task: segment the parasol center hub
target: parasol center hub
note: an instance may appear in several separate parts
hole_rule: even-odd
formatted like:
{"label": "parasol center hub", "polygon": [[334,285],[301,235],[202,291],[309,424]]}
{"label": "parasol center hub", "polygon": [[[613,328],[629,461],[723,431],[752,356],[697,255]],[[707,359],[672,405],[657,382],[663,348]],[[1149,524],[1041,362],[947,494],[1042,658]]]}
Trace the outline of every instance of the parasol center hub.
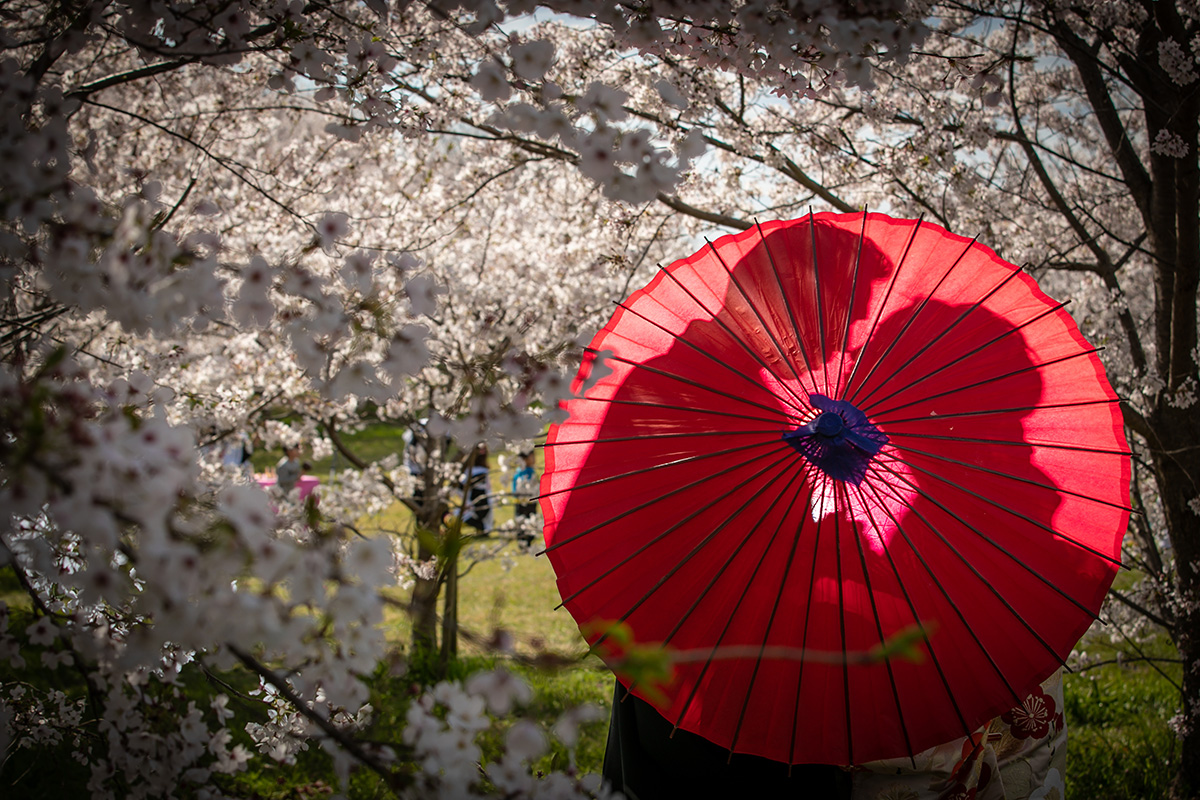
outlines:
{"label": "parasol center hub", "polygon": [[816,434],[825,438],[836,438],[845,430],[846,426],[845,421],[839,413],[832,411],[825,411],[820,414],[816,420],[815,429]]}
{"label": "parasol center hub", "polygon": [[888,442],[888,437],[868,419],[864,412],[851,403],[814,393],[808,398],[817,414],[795,429],[783,433],[782,439],[814,466],[830,478],[858,485],[863,481],[874,457],[879,454]]}

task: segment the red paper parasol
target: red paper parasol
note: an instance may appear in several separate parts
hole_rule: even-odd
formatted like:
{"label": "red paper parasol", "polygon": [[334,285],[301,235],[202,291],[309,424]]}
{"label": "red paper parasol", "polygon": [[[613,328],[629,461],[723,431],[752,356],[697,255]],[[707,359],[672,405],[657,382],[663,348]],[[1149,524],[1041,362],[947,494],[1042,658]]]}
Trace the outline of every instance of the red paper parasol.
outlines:
{"label": "red paper parasol", "polygon": [[[1061,304],[1043,295],[1032,279],[985,247],[932,225],[875,214],[816,216],[767,224],[723,238],[665,269],[624,303],[590,345],[612,372],[586,384],[594,359],[580,371],[568,420],[549,432],[542,489],[547,549],[565,606],[579,623],[624,621],[640,643],[663,643],[681,654],[676,679],[655,706],[670,722],[734,751],[791,763],[849,764],[909,754],[965,734],[1013,706],[1059,665],[1093,619],[1119,565],[1119,548],[1128,518],[1129,460],[1120,411],[1100,361]],[[919,624],[921,660],[860,657]]]}

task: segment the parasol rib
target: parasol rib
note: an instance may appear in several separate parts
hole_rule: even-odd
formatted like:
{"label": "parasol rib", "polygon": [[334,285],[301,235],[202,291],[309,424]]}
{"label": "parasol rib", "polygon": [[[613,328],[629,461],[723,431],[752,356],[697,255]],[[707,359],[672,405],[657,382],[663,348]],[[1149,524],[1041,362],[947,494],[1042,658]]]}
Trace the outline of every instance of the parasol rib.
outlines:
{"label": "parasol rib", "polygon": [[[780,295],[783,299],[795,340],[805,366],[806,372],[811,376],[813,372],[797,322],[798,316],[793,308],[790,296],[783,286],[781,273],[773,252],[760,224],[756,220],[755,226],[771,267],[771,272]],[[816,390],[815,380],[812,391]]]}
{"label": "parasol rib", "polygon": [[903,338],[920,314],[940,288],[943,283],[977,242],[977,238],[971,240],[963,251],[959,254],[912,312],[901,328],[894,336],[883,352],[875,361],[864,377],[858,387],[851,391],[848,384],[846,399],[853,403],[858,404],[856,398],[859,391],[867,385],[874,373],[886,360],[892,351]]}
{"label": "parasol rib", "polygon": [[[863,407],[868,405],[871,397],[879,390],[889,385],[893,379],[968,317],[1010,281],[1022,273],[1018,270],[1013,270],[985,295],[973,303],[955,320],[896,368],[885,378],[879,381],[873,389],[857,401]],[[876,401],[875,405],[881,403],[929,377],[965,360],[1009,335],[1062,308],[1067,303],[1060,303],[1040,313],[1030,320],[1007,330],[1003,333],[972,351],[940,365],[935,369],[922,375],[907,385]]]}
{"label": "parasol rib", "polygon": [[[1000,414],[1018,413],[1039,410],[1044,410],[1120,403],[1119,398],[1103,399],[1063,403],[1036,404],[1025,406],[1011,407],[955,412],[940,412],[936,415],[936,419],[943,419]],[[893,425],[912,422],[929,422],[930,416],[911,417],[886,420],[879,418],[883,415],[875,414],[874,421],[880,425]]]}
{"label": "parasol rib", "polygon": [[[772,536],[772,540],[762,552],[751,575],[751,579],[747,581],[746,588],[740,596],[729,616],[726,620],[725,625],[712,647],[688,696],[685,700],[673,726],[674,729],[678,729],[678,725],[689,708],[703,679],[714,660],[726,635],[731,627],[737,612],[748,593],[748,589],[764,563],[774,541],[782,529],[787,517],[784,513]],[[667,641],[674,636],[682,625],[682,620],[669,635]],[[797,535],[793,540],[792,551],[793,555],[799,539],[799,530],[797,530]],[[793,498],[793,504],[799,496],[804,484],[800,484]],[[792,479],[804,473],[807,467],[802,465],[801,470],[794,475]],[[706,588],[705,592],[711,589],[717,580],[713,579]],[[808,514],[810,498],[805,502],[805,514]],[[698,603],[692,606],[688,613],[694,610]],[[789,571],[785,569],[785,579]],[[789,566],[791,562],[791,555],[789,555]]]}
{"label": "parasol rib", "polygon": [[[765,405],[748,399],[743,396],[727,392],[721,390],[692,379],[616,355],[607,355],[607,360],[623,363],[631,366],[698,389],[773,413],[781,415],[786,420],[791,420],[793,415],[782,409]],[[598,352],[585,347],[585,352]]]}
{"label": "parasol rib", "polygon": [[1129,512],[1133,511],[1132,506],[1102,499],[1097,497],[1028,478],[1019,477],[1010,473],[985,467],[981,465],[910,447],[903,447],[903,452],[912,453],[999,477],[1050,491],[1059,494],[1069,495],[1077,498]]}
{"label": "parasol rib", "polygon": [[864,207],[858,245],[856,252],[851,285],[850,304],[847,310],[847,318],[842,341],[836,384],[832,397],[840,397],[842,389],[841,381],[845,370],[846,355],[849,347],[849,339],[851,327],[851,322],[854,318],[854,304],[858,295],[858,283],[863,246],[865,239],[866,227],[868,215]]}
{"label": "parasol rib", "polygon": [[758,416],[723,411],[707,408],[697,408],[690,406],[644,401],[623,400],[612,398],[587,398],[587,402],[592,402],[660,409],[686,411],[691,413],[702,414],[767,423],[778,423],[778,420],[768,419]]}
{"label": "parasol rib", "polygon": [[[906,263],[909,253],[924,220],[923,214],[916,222],[892,273],[890,277],[882,299],[876,310],[875,315],[864,341],[871,341],[875,336],[882,317],[883,310],[887,307],[900,272]],[[843,395],[849,392],[861,365],[865,348],[860,348],[850,375],[847,379]]]}
{"label": "parasol rib", "polygon": [[[716,451],[710,451],[674,460],[600,478],[587,482],[574,485],[568,488],[554,490],[539,495],[534,499],[539,500],[579,489],[591,488],[617,480],[646,474],[657,470],[666,468],[745,451],[774,444],[775,442],[769,440]],[[700,482],[708,479],[703,477]],[[747,461],[740,464],[751,463]]]}
{"label": "parasol rib", "polygon": [[[652,587],[626,611],[616,618],[615,622],[624,622],[672,577],[698,554],[719,534],[754,502],[761,495],[753,494],[737,509],[728,515],[688,552],[673,565],[670,570],[664,573]],[[767,472],[773,467],[784,463],[785,459],[779,459],[729,492],[713,501],[709,507],[730,496],[736,491]],[[656,538],[646,543],[643,548],[653,544],[694,517],[694,515],[670,527]],[[789,487],[801,471],[796,471],[788,482]],[[628,559],[613,566],[614,570],[627,563]],[[760,520],[765,518],[772,507],[768,506]],[[681,619],[672,635],[685,620]],[[748,539],[749,533],[742,540]],[[589,587],[584,587],[580,592]]]}
{"label": "parasol rib", "polygon": [[[922,497],[932,503],[949,516],[992,546],[1046,586],[1074,605],[1094,620],[1098,619],[1098,615],[1069,594],[1056,584],[1032,568],[1023,560],[1019,558],[990,537],[966,521],[959,515],[951,511],[926,492],[910,481],[909,486],[919,493]],[[920,469],[903,460],[892,456],[898,462],[915,469]],[[1059,537],[1073,544],[1079,544],[1063,534],[1058,534]],[[998,503],[990,503],[999,507]]]}
{"label": "parasol rib", "polygon": [[[885,555],[900,588],[906,603],[921,634],[941,682],[961,724],[965,735],[970,735],[971,731],[961,710],[937,655],[925,626],[918,613],[888,546],[879,536]],[[874,495],[874,501],[890,520],[892,524],[912,550],[916,552],[910,538],[897,519],[883,501],[877,488],[869,485]],[[876,521],[870,510],[870,506],[864,502],[863,507],[873,527],[878,531],[882,528]],[[857,486],[856,490],[864,500],[868,499],[863,486]],[[923,558],[918,554],[918,558],[924,563]],[[913,751],[910,745],[909,752]],[[925,565],[927,572],[929,567]]]}
{"label": "parasol rib", "polygon": [[[801,646],[804,651],[808,649],[809,624],[811,620],[812,599],[816,581],[817,556],[819,549],[822,517],[816,521],[808,587],[808,591],[805,603],[804,625],[802,631]],[[798,664],[796,687],[797,702],[795,704],[789,753],[794,756],[799,721],[800,707],[799,699],[802,695],[803,678],[805,662],[803,660]],[[825,481],[829,479],[822,473],[816,476],[818,480]]]}
{"label": "parasol rib", "polygon": [[[841,514],[833,514],[834,534],[834,550],[835,554],[840,636],[841,645],[844,710],[846,725],[847,749],[850,763],[854,763],[851,706],[851,693],[850,689],[847,639],[845,613],[845,583],[842,569],[840,523]],[[835,499],[837,495],[837,483],[833,485]]]}
{"label": "parasol rib", "polygon": [[[678,632],[682,626],[724,574],[724,570],[719,570],[704,588],[698,594],[697,598],[692,604],[681,616],[679,620],[663,640],[663,645],[668,644]],[[781,517],[776,529],[764,550],[751,576],[751,580],[747,582],[726,624],[726,629],[731,624],[734,614],[747,594],[748,590],[759,570],[787,518],[786,512]],[[749,533],[740,539],[738,544],[727,560],[731,563],[751,539],[753,534],[764,522],[773,507],[768,507],[756,523],[752,526]],[[799,470],[793,473],[787,484],[780,493],[781,498],[796,481],[809,468],[802,462]],[[797,502],[805,484],[798,484],[790,502],[784,507],[791,507]],[[787,573],[785,568],[785,579]]]}
{"label": "parasol rib", "polygon": [[[729,266],[710,240],[706,240],[709,250],[726,273],[737,290],[753,313],[781,359],[791,372],[797,383],[803,386],[803,380],[797,371],[794,359],[785,352],[783,347],[776,337],[771,325],[767,323],[758,307],[751,299],[734,270]],[[808,359],[801,343],[798,342],[805,365],[808,367]],[[768,250],[768,256],[773,268],[775,263]],[[815,380],[812,391],[816,391]],[[811,376],[811,370],[807,373]]]}
{"label": "parasol rib", "polygon": [[[731,754],[738,741],[758,672],[761,666],[774,621],[782,600],[796,551],[801,537],[802,527],[798,527],[792,541],[782,576],[779,590],[775,594],[775,599],[768,618],[763,638],[747,688],[730,747]],[[787,519],[786,512],[781,518],[774,535],[763,552],[758,567],[762,563]],[[747,582],[737,604],[738,608],[748,594],[749,589],[758,570],[757,565],[755,572]],[[802,469],[798,471],[794,478],[811,471],[807,464],[802,463]],[[726,631],[731,625],[737,610],[736,606],[726,623]],[[805,505],[804,516],[808,516],[811,499],[811,494]],[[790,505],[794,505],[803,486],[801,483]],[[709,657],[710,663],[718,648],[714,647]]]}
{"label": "parasol rib", "polygon": [[888,428],[889,437],[903,437],[950,441],[965,443],[1025,447],[1030,449],[1041,448],[1106,455],[1120,456],[1124,457],[1132,454],[1127,451],[1089,447],[1081,445],[1073,445],[1051,442],[1043,442],[1032,440],[1017,441],[976,438],[898,431]]}
{"label": "parasol rib", "polygon": [[[896,461],[944,483],[994,507],[1000,509],[1088,552],[1118,567],[1126,567],[1119,559],[1109,556],[1090,546],[1071,538],[1047,525],[1015,511],[1006,505],[967,488],[950,480],[944,476],[918,466],[889,453],[888,455]],[[936,504],[935,500],[908,479],[902,478],[915,490]]]}
{"label": "parasol rib", "polygon": [[871,411],[869,406],[861,409],[873,417],[886,414],[972,389],[998,382],[1023,374],[1040,370],[1050,366],[1099,352],[1099,348],[1090,348],[1046,361],[1026,366],[1019,369],[933,394],[892,407],[883,411]]}
{"label": "parasol rib", "polygon": [[[852,538],[855,544],[863,577],[871,607],[877,635],[881,644],[886,640],[874,592],[871,584],[871,580],[857,520],[851,515],[850,520],[852,528]],[[896,684],[890,656],[885,656],[884,661],[888,675],[890,687],[896,704],[897,714],[901,723],[908,752],[913,752],[906,727],[903,718],[898,689]],[[847,509],[850,505],[849,496],[849,486],[843,482],[841,488]]]}
{"label": "parasol rib", "polygon": [[824,381],[824,385],[828,391],[829,382],[828,371],[828,354],[826,340],[826,326],[821,284],[819,261],[817,253],[815,223],[813,213],[810,206],[808,218],[808,224],[810,236],[810,242],[817,308],[819,340],[821,349],[821,359]]}
{"label": "parasol rib", "polygon": [[[636,550],[632,552],[571,594],[563,599],[556,609],[564,606],[626,564],[650,547],[731,495],[785,461],[790,454],[790,449],[785,445],[775,452],[784,451],[780,457],[727,491],[717,496],[653,538],[645,542]],[[553,547],[572,541],[583,534],[578,535],[556,543]],[[597,644],[607,638],[606,632],[593,645]],[[743,462],[737,467],[743,467],[752,462]],[[647,595],[651,594],[661,584],[657,584]],[[611,519],[603,523],[600,527],[611,523]],[[645,601],[644,597],[637,605]]]}
{"label": "parasol rib", "polygon": [[778,434],[778,428],[764,429],[724,430],[708,431],[689,431],[669,433],[641,434],[627,436],[549,441],[534,446],[541,448],[551,448],[561,446],[586,445],[616,443],[651,440],[676,439],[699,437],[741,435],[771,435]]}
{"label": "parasol rib", "polygon": [[[687,339],[640,313],[631,307],[617,301],[617,306],[635,315],[666,333],[678,342],[691,348],[741,379],[749,383],[760,390],[764,389],[761,383],[744,372],[735,368],[727,362],[721,360],[716,356]],[[794,402],[791,396],[780,397],[776,395],[779,400],[802,414],[807,410]]]}
{"label": "parasol rib", "polygon": [[[885,636],[877,605],[871,585],[870,575],[857,520],[851,516],[851,522],[854,529],[854,539],[871,605],[877,632],[881,645],[885,642]],[[915,753],[906,723],[893,668],[891,655],[885,654],[884,661],[887,670],[891,692],[895,703],[897,716],[905,742],[907,753]],[[928,636],[923,625],[916,615],[915,610],[885,542],[882,537],[877,537],[895,576],[902,593],[931,655],[932,651]],[[878,527],[870,510],[867,499],[860,486],[854,486],[872,529],[877,531]],[[843,484],[847,507],[850,505],[849,495],[850,487]],[[953,701],[947,686],[947,692]]]}
{"label": "parasol rib", "polygon": [[[682,485],[616,515],[599,524],[586,529],[564,539],[557,540],[537,554],[540,555],[558,550],[561,546],[601,529],[614,522],[641,511],[664,499],[686,492],[747,465],[753,461],[743,461],[735,464],[723,470],[706,475],[688,484]],[[609,479],[601,479],[602,483]]]}
{"label": "parasol rib", "polygon": [[[759,352],[750,346],[739,336],[719,317],[717,312],[711,310],[693,294],[690,289],[668,270],[660,268],[664,274],[668,277],[680,288],[715,322],[748,354],[767,372],[773,376],[778,384],[787,388],[795,400],[807,407],[807,400],[795,394],[785,382],[763,358]],[[785,358],[785,362],[791,365],[790,360]]]}
{"label": "parasol rib", "polygon": [[[966,619],[962,611],[951,596],[943,583],[937,576],[905,531],[897,525],[898,530],[923,566],[933,582],[946,599],[950,607],[963,625],[966,631],[1004,684],[1012,699],[1014,706],[1020,703],[1021,698],[995,660],[991,653],[979,638],[971,624]],[[909,506],[909,510],[972,571],[981,582],[996,594],[996,590],[985,580],[978,573],[934,526],[930,524],[918,510]],[[890,484],[885,484],[886,488],[891,490],[895,498],[903,502],[896,487]],[[1023,618],[1013,612],[1015,617],[1028,627]],[[997,595],[1001,602],[1008,606],[1007,601]],[[1061,658],[1055,652],[1055,658],[1061,662]],[[1034,633],[1038,640],[1042,641],[1040,636]]]}
{"label": "parasol rib", "polygon": [[[941,365],[937,368],[921,375],[904,386],[896,389],[889,394],[875,401],[873,405],[879,405],[941,372],[973,357],[992,345],[1000,341],[1006,337],[1047,317],[1064,307],[1067,303],[1060,303],[1045,310],[1026,321],[1009,329],[985,343],[962,355]],[[888,380],[897,375],[897,370]]]}
{"label": "parasol rib", "polygon": [[[1065,667],[1065,660],[1054,649],[1032,626],[987,579],[983,577],[976,567],[955,548],[939,529],[934,526],[919,510],[910,506],[910,510],[947,546],[950,550],[1001,603],[1017,621],[1021,623],[1037,641]],[[914,483],[898,473],[888,470],[895,476],[906,482],[915,490],[949,516],[965,526],[974,530],[964,521],[917,487]],[[1040,578],[1034,570],[1026,566],[1027,571]],[[1096,615],[1085,610],[1089,617],[1096,620]],[[1003,548],[989,541],[994,546],[1003,552]],[[1065,599],[1072,600],[1068,595]],[[1012,554],[1006,553],[1012,558]]]}

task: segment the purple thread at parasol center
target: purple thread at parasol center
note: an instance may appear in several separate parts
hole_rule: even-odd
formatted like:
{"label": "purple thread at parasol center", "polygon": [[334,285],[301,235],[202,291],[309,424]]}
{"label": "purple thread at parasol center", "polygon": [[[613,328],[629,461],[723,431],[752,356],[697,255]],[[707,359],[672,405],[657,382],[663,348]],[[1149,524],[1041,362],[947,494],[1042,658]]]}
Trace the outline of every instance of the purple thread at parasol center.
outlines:
{"label": "purple thread at parasol center", "polygon": [[796,429],[783,434],[782,438],[810,462],[831,478],[858,485],[862,483],[871,460],[888,443],[888,437],[867,419],[866,415],[851,403],[832,399],[823,395],[813,393],[809,398],[814,408],[821,412],[813,419]]}

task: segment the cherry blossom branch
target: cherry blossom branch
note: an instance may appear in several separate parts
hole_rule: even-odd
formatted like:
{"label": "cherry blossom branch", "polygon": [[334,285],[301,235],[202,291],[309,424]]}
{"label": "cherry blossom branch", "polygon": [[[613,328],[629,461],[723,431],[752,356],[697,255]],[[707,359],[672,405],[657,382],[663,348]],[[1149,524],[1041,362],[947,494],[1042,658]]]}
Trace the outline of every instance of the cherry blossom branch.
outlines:
{"label": "cherry blossom branch", "polygon": [[659,191],[656,197],[663,204],[677,211],[699,219],[739,230],[745,230],[752,227],[752,223],[738,218],[714,212],[706,211],[684,202],[676,196],[667,195]]}
{"label": "cherry blossom branch", "polygon": [[1148,609],[1123,593],[1116,589],[1110,589],[1110,593],[1114,598],[1166,630],[1170,630],[1174,626],[1161,616]]}
{"label": "cherry blossom branch", "polygon": [[69,99],[85,100],[95,93],[111,88],[169,72],[196,61],[198,57],[189,57],[168,61],[158,62],[104,77],[78,87],[68,92],[65,97]]}
{"label": "cherry blossom branch", "polygon": [[[1157,672],[1174,688],[1181,693],[1183,690],[1181,685],[1159,667],[1149,658],[1138,644],[1118,625],[1111,625],[1116,629],[1118,633],[1126,642],[1129,646],[1133,648],[1140,658],[1145,659],[1148,664]],[[1111,624],[1111,620],[1107,621]]]}
{"label": "cherry blossom branch", "polygon": [[389,767],[362,747],[360,743],[346,734],[324,716],[318,713],[291,689],[286,680],[236,645],[226,644],[230,651],[245,666],[270,684],[300,713],[363,765],[367,767],[384,779],[389,787],[398,791],[412,784],[411,776],[397,772]]}
{"label": "cherry blossom branch", "polygon": [[[352,465],[361,470],[366,469],[369,465],[347,446],[341,436],[334,418],[330,417],[322,421],[327,436],[338,452],[346,458]],[[395,492],[395,484],[386,474],[380,474],[379,479],[391,492]],[[402,498],[402,502],[409,506],[410,510],[416,510],[410,501]]]}
{"label": "cherry blossom branch", "polygon": [[64,39],[69,33],[82,33],[90,21],[91,2],[74,3],[64,0],[56,10],[70,16],[70,22],[58,33],[52,36],[28,69],[28,75],[33,78],[35,83],[39,83],[53,64],[66,50]]}
{"label": "cherry blossom branch", "polygon": [[[264,399],[251,409],[245,415],[246,420],[252,419],[273,403],[276,400],[285,394],[284,390],[280,389],[270,396]],[[202,447],[214,444],[223,440],[238,431],[238,427],[233,427],[221,431],[216,435],[197,443]]]}
{"label": "cherry blossom branch", "polygon": [[214,153],[208,148],[191,137],[172,129],[129,109],[121,108],[89,98],[84,101],[90,105],[104,108],[113,112],[126,115],[138,120],[188,144],[193,147],[215,163],[232,174],[239,180],[265,199],[316,232],[315,226],[306,220],[303,215],[257,184],[229,163],[225,158]]}
{"label": "cherry blossom branch", "polygon": [[[1059,151],[1042,142],[1029,139],[1016,132],[999,129],[990,131],[990,135],[998,141],[1014,143],[1023,146],[1029,145],[1079,170],[1114,183],[1121,183],[1124,178],[1082,162],[1070,155]],[[930,127],[925,119],[912,116],[908,111],[899,111],[888,118],[891,123],[922,129]],[[826,98],[814,100],[830,107],[861,115],[865,113],[864,106],[833,101]],[[936,130],[947,133],[962,133],[965,129],[965,125],[957,123],[947,123],[936,126]],[[1014,58],[1010,61],[1018,61],[1022,59]]]}
{"label": "cherry blossom branch", "polygon": [[1134,147],[1115,106],[1094,48],[1088,45],[1062,20],[1055,18],[1051,27],[1052,34],[1061,44],[1075,66],[1097,121],[1107,141],[1109,149],[1140,212],[1147,227],[1151,225],[1151,210],[1150,206],[1151,180]]}
{"label": "cherry blossom branch", "polygon": [[1081,666],[1073,667],[1073,671],[1078,675],[1097,668],[1109,665],[1124,665],[1138,663],[1152,664],[1156,663],[1173,664],[1181,664],[1185,662],[1180,658],[1140,656],[1133,658],[1126,657],[1089,662]]}
{"label": "cherry blossom branch", "polygon": [[[96,682],[93,675],[86,668],[81,654],[67,639],[72,658],[71,665],[82,679],[87,690],[89,704],[95,717],[100,718],[102,689]],[[7,543],[0,536],[0,544],[6,555],[8,563],[20,584],[33,603],[46,617],[53,618],[54,614],[46,605],[40,594],[32,584]]]}
{"label": "cherry blossom branch", "polygon": [[916,202],[937,220],[939,224],[946,228],[950,227],[950,222],[944,213],[934,206],[922,195],[915,191],[903,180],[898,177],[894,177],[890,181],[899,187],[912,199]]}

